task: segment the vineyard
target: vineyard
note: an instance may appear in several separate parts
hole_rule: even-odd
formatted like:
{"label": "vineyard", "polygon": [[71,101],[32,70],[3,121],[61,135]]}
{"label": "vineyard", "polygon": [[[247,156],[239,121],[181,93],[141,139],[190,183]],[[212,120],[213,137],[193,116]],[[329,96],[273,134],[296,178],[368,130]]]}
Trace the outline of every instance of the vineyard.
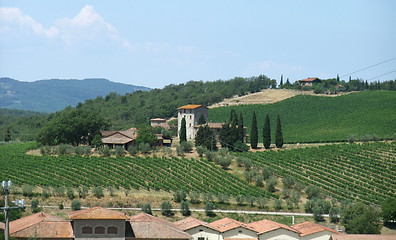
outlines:
{"label": "vineyard", "polygon": [[285,143],[320,142],[334,142],[347,141],[350,135],[355,135],[359,140],[365,135],[375,135],[381,139],[392,139],[396,133],[396,91],[366,91],[335,97],[324,97],[305,95],[296,96],[277,103],[263,105],[259,104],[253,105],[243,105],[228,107],[222,107],[209,109],[209,120],[216,122],[223,122],[229,119],[231,109],[235,109],[238,113],[243,113],[244,124],[248,129],[248,135],[250,133],[253,111],[256,111],[259,134],[259,141],[262,142],[262,137],[261,130],[263,126],[265,116],[268,112],[271,122],[271,126],[272,138],[275,139],[276,115],[280,114],[282,125],[283,135]]}
{"label": "vineyard", "polygon": [[306,185],[314,185],[319,187],[329,195],[339,200],[346,199],[351,199],[361,201],[367,204],[374,203],[379,203],[395,194],[396,184],[396,153],[395,151],[396,143],[379,143],[351,144],[339,144],[308,148],[279,151],[270,151],[253,153],[244,153],[247,157],[251,158],[254,164],[264,167],[271,167],[277,175],[284,177],[287,176],[293,176],[298,181]]}
{"label": "vineyard", "polygon": [[149,157],[131,157],[115,158],[71,156],[64,155],[56,156],[33,156],[24,154],[28,150],[37,146],[33,143],[0,145],[0,179],[9,179],[18,185],[29,184],[35,186],[109,186],[138,189],[174,191],[183,189],[187,191],[194,190],[203,193],[209,192],[216,193],[225,193],[233,195],[244,195],[272,197],[273,195],[236,177],[204,159],[169,158]]}

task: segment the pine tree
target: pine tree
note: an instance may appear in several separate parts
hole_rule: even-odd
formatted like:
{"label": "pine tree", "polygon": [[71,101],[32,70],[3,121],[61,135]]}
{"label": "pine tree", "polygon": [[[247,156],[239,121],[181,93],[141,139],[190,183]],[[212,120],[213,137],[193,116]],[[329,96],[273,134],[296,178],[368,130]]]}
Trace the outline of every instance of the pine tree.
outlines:
{"label": "pine tree", "polygon": [[186,121],[184,117],[181,122],[181,127],[179,135],[180,141],[180,142],[184,142],[187,141],[186,126]]}
{"label": "pine tree", "polygon": [[258,140],[258,136],[257,123],[256,114],[254,110],[252,118],[251,132],[250,135],[251,148],[256,149],[257,149]]}
{"label": "pine tree", "polygon": [[277,124],[276,134],[275,138],[276,136],[275,143],[277,148],[281,148],[283,145],[283,136],[281,126],[281,122],[279,114],[278,113]]}
{"label": "pine tree", "polygon": [[268,149],[270,148],[271,140],[270,120],[269,117],[269,116],[267,112],[265,119],[263,130],[263,144],[266,149]]}

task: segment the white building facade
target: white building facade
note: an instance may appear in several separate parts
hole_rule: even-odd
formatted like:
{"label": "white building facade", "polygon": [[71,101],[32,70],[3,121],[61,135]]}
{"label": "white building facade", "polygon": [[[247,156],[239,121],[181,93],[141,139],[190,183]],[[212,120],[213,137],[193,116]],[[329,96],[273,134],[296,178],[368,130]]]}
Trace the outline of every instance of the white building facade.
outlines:
{"label": "white building facade", "polygon": [[186,105],[179,108],[178,109],[178,134],[180,137],[181,123],[183,118],[185,118],[186,122],[186,132],[187,140],[191,140],[195,139],[195,135],[196,133],[194,129],[194,125],[198,125],[198,121],[201,116],[203,116],[206,122],[208,122],[208,108],[202,105]]}

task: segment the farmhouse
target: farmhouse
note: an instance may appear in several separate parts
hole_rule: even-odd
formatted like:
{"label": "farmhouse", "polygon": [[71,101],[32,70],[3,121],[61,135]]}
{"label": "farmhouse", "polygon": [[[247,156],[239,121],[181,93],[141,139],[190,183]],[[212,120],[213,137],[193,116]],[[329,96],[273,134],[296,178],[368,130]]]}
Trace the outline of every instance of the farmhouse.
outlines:
{"label": "farmhouse", "polygon": [[336,231],[332,229],[310,222],[306,222],[302,223],[291,226],[291,228],[292,228],[299,231],[300,233],[300,239],[303,240],[328,240],[330,235],[338,235],[340,234]]}
{"label": "farmhouse", "polygon": [[126,149],[130,146],[134,146],[137,135],[137,129],[135,128],[131,128],[125,131],[102,131],[102,142],[103,144],[108,146],[111,148],[115,148],[116,146],[120,146]]}
{"label": "farmhouse", "polygon": [[207,123],[208,119],[208,108],[202,105],[186,105],[179,108],[178,109],[178,135],[180,134],[181,124],[183,118],[185,118],[186,122],[186,135],[188,140],[190,140],[195,139],[195,135],[196,133],[194,130],[194,126],[198,124],[198,120],[202,115]]}
{"label": "farmhouse", "polygon": [[189,234],[179,229],[171,223],[166,221],[144,213],[129,217],[124,213],[99,207],[89,208],[73,212],[69,214],[70,221],[63,220],[42,212],[10,222],[10,236],[19,239],[28,239],[32,237],[37,237],[37,239],[59,239],[66,240],[77,239],[86,240],[91,239],[102,240],[106,239],[121,240],[138,240],[142,239],[147,240],[153,239],[182,240],[188,240],[193,238]]}
{"label": "farmhouse", "polygon": [[314,82],[315,83],[321,83],[322,81],[318,78],[309,78],[300,80],[299,81],[301,87],[306,86],[312,86]]}
{"label": "farmhouse", "polygon": [[170,127],[167,123],[167,120],[166,119],[158,118],[153,118],[155,119],[150,119],[150,125],[153,127],[159,127],[157,126],[167,129],[171,128]]}

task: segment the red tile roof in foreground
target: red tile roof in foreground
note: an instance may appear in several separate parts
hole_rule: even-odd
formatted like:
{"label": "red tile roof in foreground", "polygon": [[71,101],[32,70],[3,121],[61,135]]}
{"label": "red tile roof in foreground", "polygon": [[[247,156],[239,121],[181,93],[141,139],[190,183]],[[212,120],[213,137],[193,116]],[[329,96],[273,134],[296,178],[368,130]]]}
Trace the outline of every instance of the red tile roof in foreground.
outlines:
{"label": "red tile roof in foreground", "polygon": [[124,213],[119,211],[118,211],[107,209],[100,207],[95,207],[93,208],[85,209],[77,211],[71,212],[69,216],[71,220],[79,220],[84,219],[84,220],[88,219],[93,220],[91,219],[102,220],[126,220],[130,218]]}
{"label": "red tile roof in foreground", "polygon": [[186,218],[176,222],[174,222],[174,226],[175,225],[180,229],[184,231],[197,227],[202,226],[218,231],[217,229],[212,226],[208,223],[192,217],[188,217]]}
{"label": "red tile roof in foreground", "polygon": [[208,108],[202,105],[186,105],[184,106],[183,106],[177,109],[195,109],[201,107],[203,107]]}
{"label": "red tile roof in foreground", "polygon": [[37,238],[58,238],[73,239],[74,237],[73,230],[70,221],[66,221],[57,217],[41,212],[10,222],[10,236],[18,238],[28,238],[33,236],[37,236]]}
{"label": "red tile roof in foreground", "polygon": [[380,234],[382,235],[376,234],[343,234],[341,235],[332,235],[330,239],[333,240],[394,240],[396,239],[396,235],[394,234],[389,235],[387,234]]}
{"label": "red tile roof in foreground", "polygon": [[147,238],[170,239],[192,239],[192,236],[188,234],[176,227],[173,223],[166,221],[145,213],[140,213],[130,218],[130,223],[136,238]]}
{"label": "red tile roof in foreground", "polygon": [[230,218],[225,218],[218,220],[211,223],[210,222],[210,226],[214,227],[217,230],[221,232],[225,232],[236,228],[241,227],[254,231],[253,229],[246,224]]}
{"label": "red tile roof in foreground", "polygon": [[340,233],[332,229],[307,221],[307,222],[302,223],[291,226],[291,228],[292,228],[301,232],[300,236],[305,236],[316,233],[324,231],[328,231],[336,234],[340,234]]}
{"label": "red tile roof in foreground", "polygon": [[284,229],[300,234],[300,232],[299,231],[288,226],[283,224],[272,221],[265,219],[258,221],[248,224],[249,227],[260,234],[268,232],[279,229]]}

